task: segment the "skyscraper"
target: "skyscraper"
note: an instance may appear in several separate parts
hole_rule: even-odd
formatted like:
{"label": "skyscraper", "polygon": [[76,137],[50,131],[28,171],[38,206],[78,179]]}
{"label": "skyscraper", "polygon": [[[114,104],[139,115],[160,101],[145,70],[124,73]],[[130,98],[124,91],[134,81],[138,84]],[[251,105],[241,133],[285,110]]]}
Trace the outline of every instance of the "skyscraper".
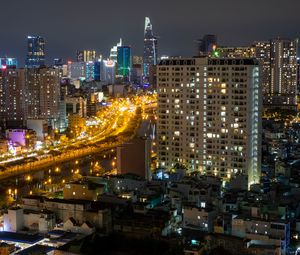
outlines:
{"label": "skyscraper", "polygon": [[200,56],[206,56],[210,54],[215,46],[217,45],[217,37],[216,35],[206,34],[208,35],[204,35],[202,39],[197,40],[197,55]]}
{"label": "skyscraper", "polygon": [[259,182],[260,175],[261,151],[260,125],[261,107],[259,71],[259,62],[253,59],[219,59],[203,57],[199,58],[162,60],[158,66],[158,122],[157,126],[158,144],[158,158],[160,166],[170,169],[177,163],[185,164],[190,171],[198,171],[203,174],[218,176],[226,180],[239,173],[247,175],[249,184]]}
{"label": "skyscraper", "polygon": [[144,84],[149,84],[151,80],[155,80],[149,76],[153,75],[151,76],[155,75],[151,71],[151,70],[155,70],[154,66],[155,67],[157,63],[157,38],[154,36],[151,23],[149,17],[145,18],[144,38],[144,42],[143,63]]}
{"label": "skyscraper", "polygon": [[49,124],[54,126],[59,117],[60,87],[60,70],[53,68],[32,68],[26,69],[25,78],[25,88],[27,92],[27,103],[28,119],[43,119],[48,120]]}
{"label": "skyscraper", "polygon": [[269,95],[270,91],[271,76],[270,65],[271,57],[270,59],[271,45],[270,41],[259,41],[261,42],[256,42],[254,43],[255,53],[255,57],[260,61],[261,65],[261,83],[264,100]]}
{"label": "skyscraper", "polygon": [[297,58],[298,44],[298,40],[274,39],[271,43],[271,75],[270,94],[272,98],[271,103],[277,105],[275,104],[284,105],[296,105],[297,103],[296,97],[297,93]]}
{"label": "skyscraper", "polygon": [[255,42],[256,52],[256,58],[260,60],[262,64],[262,82],[264,98],[264,104],[266,107],[277,108],[295,108],[297,103],[297,63],[298,43],[298,39],[293,40],[277,38],[266,42]]}
{"label": "skyscraper", "polygon": [[118,45],[113,46],[110,51],[110,55],[109,59],[115,62],[116,64],[117,60],[118,54],[117,48],[121,46],[122,46],[122,40],[120,37],[120,41],[116,44]]}
{"label": "skyscraper", "polygon": [[37,68],[45,65],[45,41],[43,37],[37,36],[27,36],[27,45],[28,51],[27,49],[26,67],[31,68]]}
{"label": "skyscraper", "polygon": [[83,50],[79,51],[78,49],[77,54],[77,61],[80,62],[84,62],[95,61],[96,59],[96,51],[94,50]]}
{"label": "skyscraper", "polygon": [[26,116],[25,101],[26,98],[24,84],[24,69],[17,69],[12,67],[0,68],[0,117],[1,121],[0,125],[8,127],[20,127],[24,125]]}
{"label": "skyscraper", "polygon": [[117,48],[117,74],[120,76],[122,76],[124,81],[126,82],[130,81],[130,77],[132,64],[132,58],[131,47],[129,46],[120,46],[118,47]]}
{"label": "skyscraper", "polygon": [[116,65],[115,61],[109,59],[107,60],[103,60],[103,66],[101,74],[101,81],[106,83],[109,84],[114,84],[115,82]]}

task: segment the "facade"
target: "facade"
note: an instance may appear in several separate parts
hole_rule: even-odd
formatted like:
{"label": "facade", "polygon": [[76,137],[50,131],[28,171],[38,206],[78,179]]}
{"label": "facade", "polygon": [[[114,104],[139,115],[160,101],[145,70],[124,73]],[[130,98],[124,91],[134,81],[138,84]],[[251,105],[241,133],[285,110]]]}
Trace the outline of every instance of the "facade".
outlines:
{"label": "facade", "polygon": [[12,58],[4,57],[5,58],[0,58],[0,67],[1,69],[10,68],[17,68],[18,64],[18,62],[16,58]]}
{"label": "facade", "polygon": [[271,62],[270,52],[271,54],[271,45],[270,41],[259,41],[261,42],[256,42],[254,43],[255,53],[255,57],[260,61],[261,65],[261,79],[262,91],[265,98],[268,94],[270,94],[271,71],[270,64],[271,66],[270,60]]}
{"label": "facade", "polygon": [[293,40],[277,38],[266,42],[256,42],[254,45],[256,49],[256,58],[260,60],[262,64],[262,83],[264,98],[264,105],[271,107],[289,108],[290,107],[295,108],[297,103],[297,65],[298,43],[298,39]]}
{"label": "facade", "polygon": [[110,60],[114,61],[115,63],[117,62],[118,54],[117,48],[122,46],[122,40],[120,37],[120,41],[116,44],[118,45],[113,46],[110,51]]}
{"label": "facade", "polygon": [[102,194],[104,190],[104,186],[99,184],[99,185],[92,183],[82,181],[78,181],[76,182],[72,182],[65,184],[63,191],[63,192],[64,199],[77,199],[95,201],[99,198],[97,197]]}
{"label": "facade", "polygon": [[101,81],[102,81],[108,84],[114,84],[115,82],[116,64],[116,62],[110,59],[106,60],[103,60],[103,66],[102,70]]}
{"label": "facade", "polygon": [[4,220],[4,231],[13,232],[17,232],[21,231],[26,228],[32,231],[37,231],[41,233],[46,233],[51,230],[55,227],[55,216],[53,212],[45,210],[38,211],[28,210],[23,209],[18,207],[14,207],[9,209],[3,216]]}
{"label": "facade", "polygon": [[124,174],[131,173],[136,174],[148,180],[150,179],[151,174],[150,170],[151,150],[151,140],[147,138],[136,138],[131,141],[122,145],[117,148],[117,168],[118,174]]}
{"label": "facade", "polygon": [[79,51],[78,49],[77,54],[77,62],[86,62],[95,61],[96,59],[96,51],[94,50],[83,50]]}
{"label": "facade", "polygon": [[158,122],[157,126],[158,144],[158,160],[160,166],[169,169],[177,163],[183,164],[191,171],[199,171],[203,174],[214,175],[228,180],[234,175],[240,173],[248,175],[248,184],[259,182],[260,175],[261,127],[259,122],[261,114],[260,81],[260,73],[258,61],[251,59],[217,59],[202,57],[203,58],[177,59],[162,60],[158,66]]}
{"label": "facade", "polygon": [[6,137],[9,142],[14,145],[15,144],[24,148],[30,149],[34,149],[36,144],[37,138],[36,132],[34,130],[28,129],[7,129],[6,132]]}
{"label": "facade", "polygon": [[86,71],[85,62],[68,62],[68,77],[74,79],[85,79],[86,73]]}
{"label": "facade", "polygon": [[27,48],[28,48],[27,52],[26,63],[26,67],[31,68],[37,68],[45,65],[45,41],[43,37],[37,36],[27,36]]}
{"label": "facade", "polygon": [[50,68],[31,68],[25,70],[25,88],[27,92],[27,103],[28,119],[43,119],[47,120],[51,123],[59,118],[60,86],[60,73],[58,69]]}
{"label": "facade", "polygon": [[281,250],[281,254],[289,254],[288,248],[290,241],[290,224],[288,221],[276,220],[269,220],[267,219],[250,217],[250,218],[237,217],[232,220],[232,235],[242,238],[246,238],[252,240],[252,244],[261,245],[273,245]]}
{"label": "facade", "polygon": [[4,126],[13,127],[18,127],[23,126],[26,118],[26,113],[25,104],[26,96],[24,82],[24,69],[6,68],[0,68],[0,117],[1,121],[0,125]]}
{"label": "facade", "polygon": [[231,58],[253,58],[256,56],[254,47],[220,47],[216,49],[216,53],[212,56],[216,55],[216,57]]}
{"label": "facade", "polygon": [[117,48],[117,74],[122,77],[126,82],[130,81],[130,77],[132,65],[132,58],[131,47],[129,46],[121,46]]}
{"label": "facade", "polygon": [[101,81],[101,71],[103,63],[103,62],[99,60],[100,61],[95,61],[94,63],[94,67],[93,80],[97,81]]}
{"label": "facade", "polygon": [[271,104],[279,104],[296,105],[297,83],[297,58],[298,44],[298,40],[290,40],[276,39],[271,41],[271,76],[270,93],[273,98],[272,99]]}
{"label": "facade", "polygon": [[200,208],[195,206],[184,205],[186,206],[183,206],[183,227],[187,229],[191,229],[198,230],[204,232],[212,233],[214,229],[214,221],[216,217],[217,213],[214,209],[210,208],[206,208],[204,207]]}
{"label": "facade", "polygon": [[95,70],[95,66],[94,62],[90,61],[89,62],[85,62],[85,79],[86,81],[90,81],[94,80]]}
{"label": "facade", "polygon": [[156,66],[157,64],[157,38],[153,35],[152,25],[149,18],[147,16],[145,19],[144,40],[143,64],[143,79],[145,84],[150,84],[151,67]]}

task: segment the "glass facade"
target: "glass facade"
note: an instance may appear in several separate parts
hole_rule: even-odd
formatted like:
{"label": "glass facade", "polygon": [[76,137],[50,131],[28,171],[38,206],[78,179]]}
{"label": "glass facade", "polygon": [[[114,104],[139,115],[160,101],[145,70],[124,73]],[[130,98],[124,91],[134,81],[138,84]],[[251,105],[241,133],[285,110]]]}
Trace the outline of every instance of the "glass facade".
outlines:
{"label": "glass facade", "polygon": [[117,48],[117,59],[118,67],[117,71],[118,75],[123,76],[125,82],[130,80],[130,75],[132,63],[132,58],[131,47],[129,46],[121,46]]}
{"label": "glass facade", "polygon": [[151,68],[152,70],[154,65],[155,67],[157,63],[157,39],[153,34],[152,25],[149,18],[147,16],[145,19],[144,41],[143,64],[144,83],[149,83],[150,79],[151,72]]}
{"label": "glass facade", "polygon": [[28,46],[26,61],[26,67],[31,68],[37,68],[45,65],[45,41],[43,37],[37,36],[27,36],[27,48]]}

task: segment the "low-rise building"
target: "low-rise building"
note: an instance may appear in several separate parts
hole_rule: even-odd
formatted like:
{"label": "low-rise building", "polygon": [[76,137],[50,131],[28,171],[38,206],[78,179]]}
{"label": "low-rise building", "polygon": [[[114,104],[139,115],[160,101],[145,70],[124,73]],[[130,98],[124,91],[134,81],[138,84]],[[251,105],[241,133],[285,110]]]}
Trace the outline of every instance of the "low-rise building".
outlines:
{"label": "low-rise building", "polygon": [[65,184],[63,191],[64,200],[65,199],[75,199],[86,200],[95,201],[97,200],[99,195],[103,194],[104,190],[104,185],[94,183],[87,181],[73,181],[75,182],[70,182]]}
{"label": "low-rise building", "polygon": [[217,211],[211,207],[207,207],[204,203],[203,205],[204,206],[200,208],[193,205],[184,205],[183,208],[183,228],[185,228],[197,230],[204,232],[212,233],[214,229],[214,221],[216,217],[217,213]]}

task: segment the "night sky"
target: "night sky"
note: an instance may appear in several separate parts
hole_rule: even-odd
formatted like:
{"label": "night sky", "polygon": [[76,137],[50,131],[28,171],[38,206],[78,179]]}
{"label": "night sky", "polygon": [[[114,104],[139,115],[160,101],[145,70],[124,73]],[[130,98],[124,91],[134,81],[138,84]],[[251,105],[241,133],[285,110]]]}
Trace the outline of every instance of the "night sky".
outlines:
{"label": "night sky", "polygon": [[26,52],[26,35],[33,35],[38,34],[45,37],[47,43],[46,48],[48,64],[55,57],[62,57],[66,59],[74,59],[77,49],[94,49],[108,57],[109,49],[122,37],[125,43],[133,47],[133,54],[142,55],[144,16],[150,16],[153,25],[154,33],[159,36],[159,54],[176,55],[193,55],[195,49],[194,40],[207,33],[218,34],[219,44],[226,45],[246,45],[255,40],[263,40],[279,36],[291,38],[300,37],[300,0],[211,0],[207,1],[199,0],[83,0],[24,0],[10,1],[0,0],[1,20],[0,55],[17,57],[22,65]]}

